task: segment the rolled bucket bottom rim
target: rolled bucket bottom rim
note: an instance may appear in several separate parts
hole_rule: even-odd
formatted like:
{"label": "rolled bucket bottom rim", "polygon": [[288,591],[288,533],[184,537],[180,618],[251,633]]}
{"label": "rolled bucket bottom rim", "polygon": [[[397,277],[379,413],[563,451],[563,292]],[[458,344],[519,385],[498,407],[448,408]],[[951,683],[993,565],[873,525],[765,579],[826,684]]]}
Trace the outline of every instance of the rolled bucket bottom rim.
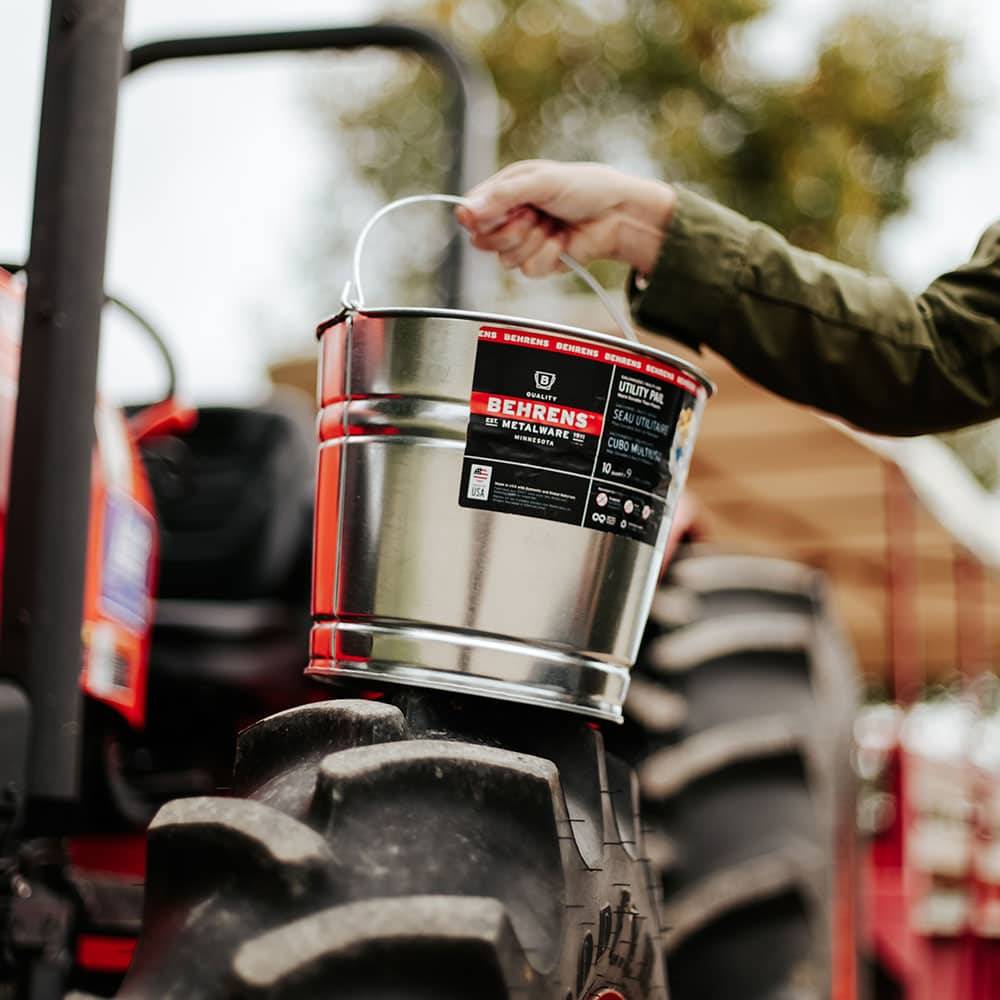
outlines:
{"label": "rolled bucket bottom rim", "polygon": [[[386,684],[415,686],[570,712],[605,721],[621,723],[630,674],[627,667],[515,641],[500,641],[458,631],[326,620],[313,626],[313,651],[305,674],[322,681],[344,677]],[[337,653],[342,638],[350,648],[366,647],[363,652]],[[330,654],[316,652],[316,639],[324,636]],[[465,670],[441,665],[458,657],[465,663]],[[544,680],[533,675],[544,672]],[[398,655],[408,649],[409,655]]]}

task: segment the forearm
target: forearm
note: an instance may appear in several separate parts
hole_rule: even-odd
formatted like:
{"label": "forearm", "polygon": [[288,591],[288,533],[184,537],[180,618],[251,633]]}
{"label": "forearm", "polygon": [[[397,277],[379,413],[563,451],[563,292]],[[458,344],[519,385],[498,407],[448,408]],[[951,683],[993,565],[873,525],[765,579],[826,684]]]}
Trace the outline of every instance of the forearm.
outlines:
{"label": "forearm", "polygon": [[783,396],[841,416],[859,426],[882,433],[911,434],[943,429],[1000,415],[1000,232],[986,238],[972,264],[937,281],[916,301],[895,284],[790,247],[776,232],[682,189],[647,290],[633,294],[633,310],[638,321],[696,347],[703,344],[719,352],[745,374]]}

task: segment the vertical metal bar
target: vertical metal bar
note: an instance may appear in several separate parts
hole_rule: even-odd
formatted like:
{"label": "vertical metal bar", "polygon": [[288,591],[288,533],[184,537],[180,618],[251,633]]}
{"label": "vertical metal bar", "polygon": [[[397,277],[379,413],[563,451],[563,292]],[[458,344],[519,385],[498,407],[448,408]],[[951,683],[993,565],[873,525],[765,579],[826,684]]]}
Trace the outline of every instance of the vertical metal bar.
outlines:
{"label": "vertical metal bar", "polygon": [[911,704],[919,695],[922,680],[919,670],[919,639],[917,627],[916,588],[917,579],[916,560],[916,514],[913,496],[901,470],[893,462],[883,462],[884,480],[889,646],[895,700],[904,706]]}
{"label": "vertical metal bar", "polygon": [[44,82],[24,328],[4,560],[0,668],[26,688],[33,706],[27,791],[38,815],[73,803],[78,793],[82,703],[79,686],[82,656],[81,629],[93,437],[93,418],[117,98],[123,60],[124,0],[52,0]]}

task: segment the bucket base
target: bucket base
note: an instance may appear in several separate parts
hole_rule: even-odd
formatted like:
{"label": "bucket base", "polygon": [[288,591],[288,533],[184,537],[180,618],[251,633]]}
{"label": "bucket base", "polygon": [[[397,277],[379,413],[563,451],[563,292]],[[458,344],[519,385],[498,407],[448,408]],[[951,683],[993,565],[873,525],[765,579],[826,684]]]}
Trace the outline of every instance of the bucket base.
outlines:
{"label": "bucket base", "polygon": [[377,684],[392,683],[463,693],[568,711],[614,722],[622,722],[622,709],[629,682],[629,671],[625,667],[515,642],[458,632],[403,626],[390,626],[343,622],[316,623],[312,633],[312,653],[306,673],[318,679],[357,678]]}

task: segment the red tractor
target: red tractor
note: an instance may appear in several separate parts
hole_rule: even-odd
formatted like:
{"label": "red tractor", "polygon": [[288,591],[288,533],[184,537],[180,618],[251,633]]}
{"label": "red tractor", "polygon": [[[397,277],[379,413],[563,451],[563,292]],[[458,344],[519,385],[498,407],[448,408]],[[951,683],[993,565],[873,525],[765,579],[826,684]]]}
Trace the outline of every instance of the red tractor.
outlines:
{"label": "red tractor", "polygon": [[[324,327],[318,495],[313,509],[312,416],[279,403],[255,410],[216,408],[186,414],[168,400],[123,418],[94,403],[124,0],[87,6],[53,0],[16,410],[3,423],[13,451],[5,529],[0,691],[0,996],[50,1000],[72,989],[124,997],[529,998],[643,1000],[672,997],[853,997],[854,953],[849,864],[853,820],[845,751],[853,707],[850,663],[831,623],[821,577],[798,565],[709,552],[683,542],[653,594],[686,455],[680,435],[706,391],[685,363],[607,336],[462,310],[458,245],[446,265],[449,305],[423,327],[406,311],[351,308]],[[474,82],[439,38],[401,25],[177,40],[126,52],[128,72],[163,58],[380,45],[413,48],[436,61],[452,84],[453,188],[464,189],[461,134]],[[497,445],[488,398],[479,415],[490,462],[471,450],[469,391],[514,400],[485,362],[504,347],[534,380],[524,436],[566,441],[565,466],[501,477],[497,465],[532,465]],[[456,599],[442,622],[398,609],[450,598],[456,573],[444,557],[450,535],[484,524],[482,559],[461,566],[473,593],[490,589],[483,561],[528,563],[521,591],[473,612]],[[606,449],[612,394],[636,397],[672,431],[668,450],[623,464]],[[459,471],[433,532],[411,516],[412,454],[400,446],[420,435],[445,442],[431,458]],[[472,385],[407,353],[419,333],[468,363]],[[545,605],[534,596],[541,578],[612,588]],[[589,629],[583,656],[560,637],[523,649],[543,617],[552,630]],[[309,654],[306,595],[314,573],[312,668],[338,685],[307,685],[300,676]],[[388,537],[417,545],[435,576],[393,556]],[[18,363],[16,322],[6,321],[3,359],[11,380]],[[435,391],[405,393],[380,382],[380,366],[411,387],[433,376]],[[16,321],[20,286],[4,275],[0,299]],[[633,646],[639,651],[621,727],[596,721],[620,717]],[[310,558],[313,517],[322,543]],[[572,464],[593,454],[589,477]],[[570,381],[584,402],[559,396]],[[541,537],[567,541],[543,551]],[[583,494],[563,481],[587,479]]]}

